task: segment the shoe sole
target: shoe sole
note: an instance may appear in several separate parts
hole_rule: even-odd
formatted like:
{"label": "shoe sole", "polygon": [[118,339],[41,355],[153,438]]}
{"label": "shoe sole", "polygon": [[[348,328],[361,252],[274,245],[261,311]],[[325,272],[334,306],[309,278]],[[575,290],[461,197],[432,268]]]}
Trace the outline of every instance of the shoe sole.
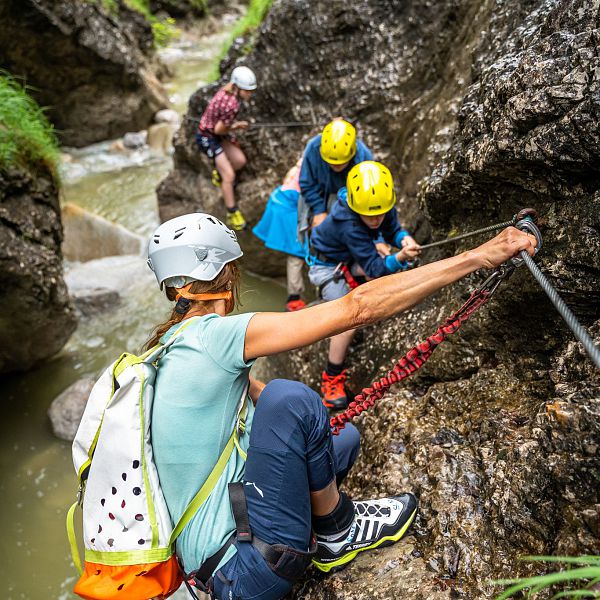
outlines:
{"label": "shoe sole", "polygon": [[339,411],[344,410],[348,407],[348,403],[345,399],[336,404],[336,401],[331,402],[329,401],[323,400],[323,403],[325,407],[331,410]]}
{"label": "shoe sole", "polygon": [[313,559],[312,563],[319,570],[326,573],[339,570],[356,557],[361,552],[378,548],[389,546],[398,541],[402,538],[412,523],[417,512],[417,506],[405,524],[395,535],[383,537],[372,545],[354,550],[335,561],[328,563],[320,563]]}

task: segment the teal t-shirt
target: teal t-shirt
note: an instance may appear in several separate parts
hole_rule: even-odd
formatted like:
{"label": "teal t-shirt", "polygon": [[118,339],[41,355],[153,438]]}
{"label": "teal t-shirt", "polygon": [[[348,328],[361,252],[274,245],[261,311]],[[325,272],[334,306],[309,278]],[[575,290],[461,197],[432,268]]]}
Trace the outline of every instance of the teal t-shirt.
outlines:
{"label": "teal t-shirt", "polygon": [[[151,428],[154,457],[161,485],[172,520],[176,523],[215,465],[235,426],[239,401],[247,385],[252,361],[244,362],[244,343],[247,326],[254,313],[222,317],[214,313],[196,318],[180,333],[159,362],[155,388]],[[197,569],[205,560],[220,549],[235,529],[235,524],[230,507],[227,484],[242,479],[245,463],[235,448],[225,469],[211,494],[178,538],[177,553],[183,561],[186,572]],[[240,446],[246,452],[254,408],[249,398],[246,433],[240,436]],[[218,567],[235,554],[235,547],[231,545]],[[165,341],[182,325],[178,324],[170,329],[161,340]]]}

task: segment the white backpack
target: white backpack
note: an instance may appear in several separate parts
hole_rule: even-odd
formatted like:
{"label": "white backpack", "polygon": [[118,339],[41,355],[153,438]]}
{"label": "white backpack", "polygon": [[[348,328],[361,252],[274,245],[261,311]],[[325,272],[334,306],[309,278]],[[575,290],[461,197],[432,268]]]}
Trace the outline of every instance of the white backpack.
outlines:
{"label": "white backpack", "polygon": [[[150,442],[150,425],[157,361],[178,335],[192,322],[193,318],[179,328],[164,345],[156,346],[140,357],[125,353],[104,371],[92,390],[73,444],[73,459],[79,482],[78,499],[68,511],[67,528],[73,560],[81,575],[74,589],[74,593],[91,600],[146,600],[152,598],[166,598],[181,585],[183,576],[175,555],[175,540],[215,487],[235,447],[246,458],[239,445],[238,434],[244,431],[247,408],[247,389],[243,393],[238,411],[237,424],[211,473],[189,505],[177,524],[173,525],[161,488]],[[83,532],[85,551],[85,562],[82,570],[74,529],[74,511],[79,504],[83,509]]]}

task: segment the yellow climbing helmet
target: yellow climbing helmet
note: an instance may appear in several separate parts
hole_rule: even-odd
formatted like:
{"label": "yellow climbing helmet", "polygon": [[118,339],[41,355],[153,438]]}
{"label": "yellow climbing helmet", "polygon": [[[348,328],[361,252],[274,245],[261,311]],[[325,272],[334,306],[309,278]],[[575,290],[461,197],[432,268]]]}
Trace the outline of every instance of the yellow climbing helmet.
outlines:
{"label": "yellow climbing helmet", "polygon": [[322,133],[320,149],[321,157],[328,163],[337,165],[348,162],[356,155],[356,131],[354,126],[350,123],[342,119],[335,119],[325,126]]}
{"label": "yellow climbing helmet", "polygon": [[361,215],[370,216],[382,215],[387,212],[395,205],[396,199],[392,176],[388,168],[379,162],[371,161],[365,161],[355,165],[347,175],[347,201],[350,208]]}

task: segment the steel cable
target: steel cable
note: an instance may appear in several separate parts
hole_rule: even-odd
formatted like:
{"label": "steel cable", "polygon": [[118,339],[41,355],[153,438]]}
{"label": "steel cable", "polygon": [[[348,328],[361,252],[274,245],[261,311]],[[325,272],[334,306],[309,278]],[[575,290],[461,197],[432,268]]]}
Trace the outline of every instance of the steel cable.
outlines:
{"label": "steel cable", "polygon": [[580,323],[574,314],[568,307],[564,301],[527,252],[521,251],[520,256],[524,261],[529,270],[552,302],[575,336],[583,345],[588,355],[597,368],[600,368],[600,348],[596,346],[587,331]]}
{"label": "steel cable", "polygon": [[420,246],[421,250],[442,245],[453,242],[476,235],[504,228],[515,224],[515,219],[513,218],[512,220],[488,226],[484,228],[445,239]]}

